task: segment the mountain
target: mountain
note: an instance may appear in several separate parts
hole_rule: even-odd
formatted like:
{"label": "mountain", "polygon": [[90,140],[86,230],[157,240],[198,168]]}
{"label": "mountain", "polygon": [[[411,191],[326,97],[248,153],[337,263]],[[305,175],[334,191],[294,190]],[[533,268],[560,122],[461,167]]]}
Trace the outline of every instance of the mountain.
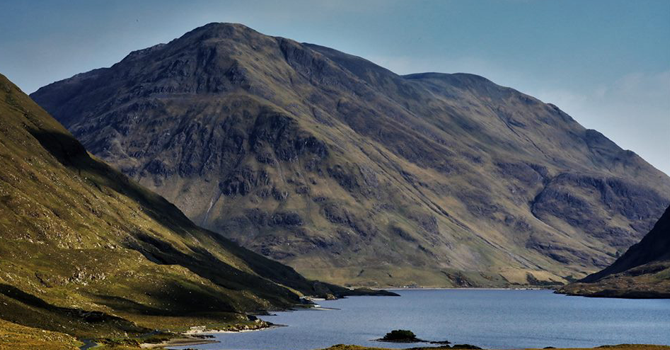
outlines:
{"label": "mountain", "polygon": [[630,151],[623,150],[599,132],[586,129],[555,106],[475,75],[427,73],[401,76],[365,60],[328,48],[264,35],[242,25],[213,23],[196,29],[175,40],[132,53],[112,67],[93,70],[41,88],[31,96],[75,135],[91,152],[176,205],[193,221],[257,252],[290,265],[308,277],[355,285],[492,286],[559,283],[578,278],[606,266],[648,231],[670,201],[670,178]]}
{"label": "mountain", "polygon": [[[84,148],[67,130],[0,74],[0,253],[0,319],[26,326],[88,338],[136,335],[155,329],[176,329],[195,325],[254,322],[246,313],[291,307],[301,302],[300,296],[353,293],[342,288],[307,280],[292,269],[243,248],[217,234],[197,227],[171,203],[133,182],[119,172],[87,153]],[[3,320],[0,332],[7,330]]]}
{"label": "mountain", "polygon": [[574,295],[609,297],[650,298],[670,298],[670,206],[661,217],[650,232],[638,243],[634,245],[611,265],[603,270],[588,276],[579,282],[562,287],[561,292]]}

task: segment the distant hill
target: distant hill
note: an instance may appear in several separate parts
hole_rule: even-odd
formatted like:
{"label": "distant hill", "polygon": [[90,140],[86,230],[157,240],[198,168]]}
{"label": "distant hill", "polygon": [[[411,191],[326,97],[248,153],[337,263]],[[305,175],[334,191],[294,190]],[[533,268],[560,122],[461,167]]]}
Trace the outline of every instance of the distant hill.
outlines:
{"label": "distant hill", "polygon": [[623,150],[599,132],[584,128],[559,108],[476,75],[428,73],[401,76],[361,58],[320,46],[264,35],[242,25],[213,23],[196,29],[170,42],[132,53],[112,67],[94,70],[41,88],[31,96],[65,126],[91,151],[130,177],[167,198],[195,222],[260,253],[290,265],[308,277],[356,285],[383,286],[495,286],[562,283],[605,267],[646,233],[670,202],[670,178],[630,151]]}
{"label": "distant hill", "polygon": [[562,292],[569,294],[591,296],[640,298],[670,298],[670,208],[668,208],[652,229],[639,243],[634,245],[610,266],[599,272],[588,276],[579,282],[563,287]]}
{"label": "distant hill", "polygon": [[104,163],[88,155],[83,146],[63,127],[4,77],[0,77],[0,319],[28,326],[89,338],[135,335],[155,329],[173,329],[213,323],[251,322],[246,313],[290,307],[300,302],[300,295],[346,294],[350,292],[341,288],[307,280],[290,268],[242,248],[217,234],[197,227],[173,205],[161,197],[138,185]]}

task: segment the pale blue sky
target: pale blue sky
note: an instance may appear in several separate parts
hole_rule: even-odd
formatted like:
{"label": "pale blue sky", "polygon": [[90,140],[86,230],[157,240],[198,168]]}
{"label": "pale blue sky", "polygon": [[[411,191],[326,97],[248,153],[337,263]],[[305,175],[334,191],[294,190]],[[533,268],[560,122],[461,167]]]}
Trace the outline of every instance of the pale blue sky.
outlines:
{"label": "pale blue sky", "polygon": [[0,0],[0,71],[29,93],[46,84],[92,69],[112,65],[131,51],[171,40],[194,28],[210,22],[239,22],[264,33],[327,46],[369,59],[400,74],[429,71],[474,73],[556,104],[585,126],[599,130],[623,147],[634,151],[670,175],[670,12],[670,1],[560,0],[420,0],[254,1],[161,1],[155,0],[133,1],[73,0],[16,1]]}

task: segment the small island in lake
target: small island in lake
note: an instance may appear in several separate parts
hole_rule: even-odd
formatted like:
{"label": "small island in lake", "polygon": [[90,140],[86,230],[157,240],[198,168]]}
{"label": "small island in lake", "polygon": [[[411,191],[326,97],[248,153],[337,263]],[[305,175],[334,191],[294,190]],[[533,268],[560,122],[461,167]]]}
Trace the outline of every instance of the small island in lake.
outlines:
{"label": "small island in lake", "polygon": [[379,341],[390,342],[408,343],[421,342],[426,342],[416,337],[416,336],[412,331],[408,330],[393,330],[385,335],[383,338],[379,339]]}
{"label": "small island in lake", "polygon": [[426,343],[446,345],[451,344],[450,342],[445,340],[441,341],[434,341],[424,340],[416,337],[416,336],[412,331],[408,330],[393,330],[385,335],[383,338],[377,339],[377,341],[385,342],[406,343],[417,343],[422,342]]}

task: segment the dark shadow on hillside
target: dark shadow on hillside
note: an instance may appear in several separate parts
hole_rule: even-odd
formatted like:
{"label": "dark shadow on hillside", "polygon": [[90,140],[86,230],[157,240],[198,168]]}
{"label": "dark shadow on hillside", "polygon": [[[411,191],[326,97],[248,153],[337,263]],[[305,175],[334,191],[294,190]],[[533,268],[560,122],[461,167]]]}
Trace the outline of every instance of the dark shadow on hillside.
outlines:
{"label": "dark shadow on hillside", "polygon": [[[252,290],[256,294],[281,305],[288,305],[299,301],[298,296],[287,289],[272,283],[268,280],[239,270],[223,262],[206,250],[198,247],[190,247],[191,252],[185,253],[176,249],[170,244],[145,234],[136,232],[134,236],[138,239],[133,242],[129,242],[126,247],[140,252],[148,259],[155,263],[167,265],[179,265],[188,269],[192,272],[224,288],[234,291]],[[222,311],[234,311],[232,306],[224,304],[228,306],[218,309]],[[203,306],[204,310],[211,311],[211,302]],[[214,291],[212,297],[219,300]]]}
{"label": "dark shadow on hillside", "polygon": [[185,234],[187,229],[196,227],[177,207],[160,196],[144,189],[126,176],[103,162],[98,161],[90,157],[83,146],[72,135],[68,134],[31,129],[30,133],[42,146],[48,152],[58,161],[66,167],[73,170],[79,175],[88,173],[87,179],[91,185],[96,186],[99,190],[103,186],[110,188],[116,192],[135,200],[143,206],[144,212],[154,219],[177,233]]}
{"label": "dark shadow on hillside", "polygon": [[170,315],[164,310],[163,310],[145,305],[122,297],[113,296],[98,294],[91,295],[96,299],[96,303],[104,305],[116,310],[122,311],[135,314],[146,315]]}
{"label": "dark shadow on hillside", "polygon": [[13,286],[5,284],[0,284],[0,299],[3,299],[4,307],[0,309],[0,318],[22,325],[62,332],[62,328],[57,327],[59,323],[73,328],[67,331],[81,332],[93,331],[91,327],[108,327],[130,333],[142,333],[148,330],[124,319],[101,312],[55,306],[35,296],[25,292]]}
{"label": "dark shadow on hillside", "polygon": [[148,290],[137,290],[134,292],[146,294],[152,301],[152,306],[148,306],[122,297],[97,294],[93,295],[97,303],[107,306],[118,311],[137,315],[156,316],[165,316],[169,317],[198,315],[204,313],[219,313],[240,314],[223,298],[227,297],[218,291],[201,285],[183,285],[176,282],[170,282],[157,288]]}
{"label": "dark shadow on hillside", "polygon": [[259,255],[244,248],[216,233],[199,228],[192,222],[174,205],[162,197],[147,190],[132,181],[128,177],[104,163],[91,158],[81,144],[70,134],[46,131],[38,129],[29,129],[31,135],[59,162],[69,169],[73,170],[87,182],[101,191],[105,187],[130,198],[142,205],[144,213],[163,226],[180,235],[190,234],[197,230],[212,237],[220,247],[242,260],[257,274],[265,278],[242,272],[221,261],[204,249],[192,247],[193,254],[185,254],[175,249],[168,243],[141,233],[133,234],[142,243],[138,245],[129,244],[128,248],[138,250],[148,259],[157,264],[177,264],[185,267],[202,277],[208,279],[221,286],[233,290],[250,289],[269,300],[281,300],[281,304],[292,303],[299,301],[297,296],[286,289],[271,283],[267,280],[297,289],[306,294],[323,296],[327,294],[332,294],[339,297],[349,295],[359,294],[342,287],[308,280],[299,274],[294,269]]}
{"label": "dark shadow on hillside", "polygon": [[27,129],[30,133],[42,146],[47,151],[62,164],[68,167],[75,166],[85,158],[89,158],[85,149],[72,135],[55,132],[48,132],[41,130],[31,129]]}

